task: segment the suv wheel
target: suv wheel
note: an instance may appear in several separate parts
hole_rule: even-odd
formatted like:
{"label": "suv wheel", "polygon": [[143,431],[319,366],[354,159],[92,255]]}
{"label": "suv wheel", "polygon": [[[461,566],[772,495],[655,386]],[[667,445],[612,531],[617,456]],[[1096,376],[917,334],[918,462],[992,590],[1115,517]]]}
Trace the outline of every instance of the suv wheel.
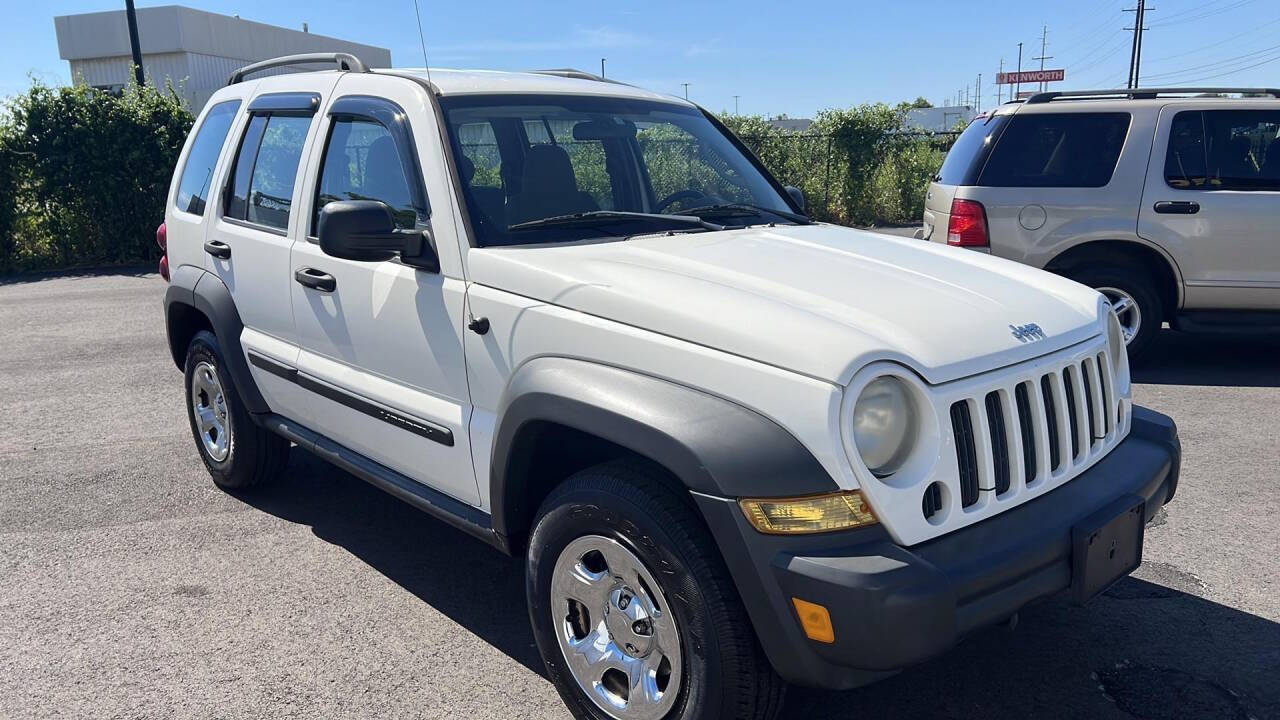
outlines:
{"label": "suv wheel", "polygon": [[581,471],[552,492],[540,508],[529,543],[527,561],[527,594],[534,634],[549,675],[576,719],[652,720],[702,717],[771,718],[779,712],[785,687],[764,656],[731,580],[708,532],[690,507],[667,489],[659,470],[641,462],[619,461]]}
{"label": "suv wheel", "polygon": [[201,330],[189,344],[185,365],[185,385],[187,393],[190,425],[198,451],[215,484],[224,489],[246,488],[269,480],[279,475],[288,461],[289,442],[258,426],[243,407],[230,376],[225,370],[221,352],[214,334]]}
{"label": "suv wheel", "polygon": [[1164,319],[1163,305],[1153,283],[1148,276],[1138,269],[1099,267],[1089,267],[1065,272],[1068,277],[1097,290],[1107,298],[1118,316],[1130,359],[1136,362],[1146,350],[1161,327]]}

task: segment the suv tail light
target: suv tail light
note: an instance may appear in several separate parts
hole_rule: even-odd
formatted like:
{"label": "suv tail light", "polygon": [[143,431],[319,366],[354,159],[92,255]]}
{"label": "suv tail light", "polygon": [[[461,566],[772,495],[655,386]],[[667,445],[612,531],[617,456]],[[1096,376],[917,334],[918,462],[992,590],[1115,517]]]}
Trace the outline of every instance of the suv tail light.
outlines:
{"label": "suv tail light", "polygon": [[167,228],[166,223],[162,222],[156,229],[155,237],[158,247],[162,250],[163,254],[159,262],[158,272],[167,283],[170,279],[169,263],[167,253]]}
{"label": "suv tail light", "polygon": [[948,229],[947,241],[949,245],[964,247],[986,247],[990,244],[984,205],[976,201],[964,199],[954,199],[952,203]]}

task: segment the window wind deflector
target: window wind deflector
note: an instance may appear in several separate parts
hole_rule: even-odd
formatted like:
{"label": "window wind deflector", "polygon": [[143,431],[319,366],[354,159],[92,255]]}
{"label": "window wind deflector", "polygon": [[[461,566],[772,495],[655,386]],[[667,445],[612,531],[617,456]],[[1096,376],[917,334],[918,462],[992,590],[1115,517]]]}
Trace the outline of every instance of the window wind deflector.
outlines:
{"label": "window wind deflector", "polygon": [[247,110],[252,113],[280,113],[314,115],[320,106],[320,95],[315,93],[297,92],[295,93],[272,93],[260,95],[251,102]]}
{"label": "window wind deflector", "polygon": [[698,226],[708,230],[724,230],[725,227],[693,216],[621,211],[599,210],[551,217],[514,224],[508,227],[508,231],[518,231],[545,227],[595,224],[613,221],[649,221]]}
{"label": "window wind deflector", "polygon": [[746,203],[729,203],[697,207],[681,211],[686,215],[699,217],[707,215],[733,216],[770,214],[800,224],[812,224],[813,222],[808,216]]}

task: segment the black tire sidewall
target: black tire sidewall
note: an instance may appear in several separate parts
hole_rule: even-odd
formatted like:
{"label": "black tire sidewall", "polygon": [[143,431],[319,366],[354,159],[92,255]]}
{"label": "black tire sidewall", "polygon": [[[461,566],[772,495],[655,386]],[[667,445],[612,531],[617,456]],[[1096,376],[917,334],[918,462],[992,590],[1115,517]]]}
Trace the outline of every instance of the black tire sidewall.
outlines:
{"label": "black tire sidewall", "polygon": [[[235,470],[241,436],[247,423],[251,422],[243,413],[233,384],[225,369],[221,352],[215,337],[210,333],[202,331],[196,334],[189,345],[185,364],[184,401],[193,439],[203,462],[217,484],[224,487],[234,487],[240,484],[236,480]],[[208,362],[213,366],[221,385],[225,402],[227,406],[231,430],[227,457],[221,461],[214,460],[205,449],[196,420],[191,398],[191,390],[195,367],[202,361]]]}
{"label": "black tire sidewall", "polygon": [[557,498],[558,503],[539,518],[529,543],[527,566],[527,588],[531,624],[550,678],[575,717],[609,719],[582,691],[565,664],[553,624],[550,605],[550,584],[556,563],[563,549],[573,540],[586,535],[598,535],[618,541],[642,560],[658,583],[675,616],[681,640],[683,669],[679,696],[667,718],[719,717],[719,690],[713,686],[721,676],[717,635],[701,588],[690,570],[690,562],[677,551],[678,541],[665,532],[662,523],[626,499],[607,491],[578,487]]}

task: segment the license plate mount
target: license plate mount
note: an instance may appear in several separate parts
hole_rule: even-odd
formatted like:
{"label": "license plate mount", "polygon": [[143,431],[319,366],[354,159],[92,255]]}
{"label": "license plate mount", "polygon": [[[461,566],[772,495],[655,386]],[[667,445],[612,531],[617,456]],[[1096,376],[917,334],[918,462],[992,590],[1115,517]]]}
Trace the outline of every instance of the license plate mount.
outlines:
{"label": "license plate mount", "polygon": [[1124,497],[1080,522],[1072,528],[1072,563],[1071,602],[1081,605],[1095,597],[1132,572],[1141,564],[1145,526],[1145,501],[1134,495]]}

